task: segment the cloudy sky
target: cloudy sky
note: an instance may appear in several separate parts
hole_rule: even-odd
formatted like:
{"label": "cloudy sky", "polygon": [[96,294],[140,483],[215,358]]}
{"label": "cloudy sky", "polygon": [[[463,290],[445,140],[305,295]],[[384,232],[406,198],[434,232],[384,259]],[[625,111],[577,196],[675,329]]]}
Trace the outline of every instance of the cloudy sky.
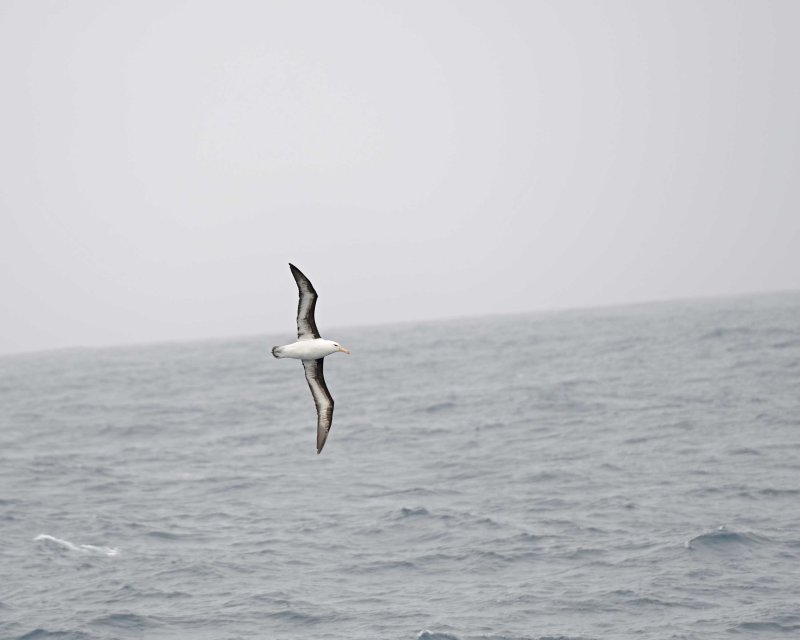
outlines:
{"label": "cloudy sky", "polygon": [[318,320],[322,331],[339,326],[800,288],[800,1],[403,1],[385,2],[2,0],[0,4],[0,294],[0,352],[263,333],[292,333],[296,293],[286,262],[304,269],[319,290]]}

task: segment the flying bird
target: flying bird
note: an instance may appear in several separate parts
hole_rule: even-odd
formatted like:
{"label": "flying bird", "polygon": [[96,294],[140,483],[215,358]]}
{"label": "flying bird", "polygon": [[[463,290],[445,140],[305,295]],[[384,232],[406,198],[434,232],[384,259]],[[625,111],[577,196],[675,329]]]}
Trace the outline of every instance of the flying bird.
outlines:
{"label": "flying bird", "polygon": [[321,452],[331,427],[334,407],[334,401],[326,385],[323,374],[324,357],[336,352],[350,353],[350,351],[336,342],[330,340],[322,339],[316,325],[314,314],[318,295],[308,278],[296,267],[290,263],[289,267],[297,285],[299,293],[299,300],[297,316],[297,342],[272,348],[272,355],[276,358],[293,358],[302,360],[306,377],[317,411],[317,455]]}

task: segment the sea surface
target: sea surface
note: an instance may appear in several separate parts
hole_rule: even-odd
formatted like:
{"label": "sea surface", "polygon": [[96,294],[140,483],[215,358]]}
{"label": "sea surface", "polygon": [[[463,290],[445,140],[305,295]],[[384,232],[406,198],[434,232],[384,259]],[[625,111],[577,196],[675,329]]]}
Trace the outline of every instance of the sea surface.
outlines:
{"label": "sea surface", "polygon": [[315,454],[315,409],[299,362],[271,358],[270,347],[292,340],[292,335],[98,349],[78,349],[0,357],[0,638],[34,640],[297,638],[367,640],[800,638],[800,293],[336,330],[328,335],[353,351],[328,357],[324,373],[336,403],[333,428],[321,456]]}

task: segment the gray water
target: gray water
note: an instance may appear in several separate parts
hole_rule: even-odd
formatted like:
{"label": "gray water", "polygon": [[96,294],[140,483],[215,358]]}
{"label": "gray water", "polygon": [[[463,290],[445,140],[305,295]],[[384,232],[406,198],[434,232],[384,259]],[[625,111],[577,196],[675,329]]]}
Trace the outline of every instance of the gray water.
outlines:
{"label": "gray water", "polygon": [[292,339],[291,334],[235,340],[27,354],[0,358],[0,638],[115,639],[340,638],[344,639],[607,638],[800,638],[800,293],[768,296],[329,331],[354,353],[328,357],[325,377],[337,403],[333,427],[322,456],[315,455],[315,411],[299,362],[272,359],[268,348]]}

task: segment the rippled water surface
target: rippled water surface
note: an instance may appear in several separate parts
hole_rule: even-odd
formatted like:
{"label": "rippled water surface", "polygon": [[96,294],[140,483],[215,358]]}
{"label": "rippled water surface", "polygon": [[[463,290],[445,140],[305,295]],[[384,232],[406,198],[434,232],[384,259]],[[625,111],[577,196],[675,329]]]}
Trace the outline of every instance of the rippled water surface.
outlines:
{"label": "rippled water surface", "polygon": [[270,358],[268,349],[292,336],[4,356],[0,365],[0,638],[73,639],[162,638],[535,639],[800,638],[800,294],[782,295],[335,331],[329,335],[354,351],[327,358],[326,379],[337,402],[333,429],[321,457],[315,454],[315,412],[299,362]]}

